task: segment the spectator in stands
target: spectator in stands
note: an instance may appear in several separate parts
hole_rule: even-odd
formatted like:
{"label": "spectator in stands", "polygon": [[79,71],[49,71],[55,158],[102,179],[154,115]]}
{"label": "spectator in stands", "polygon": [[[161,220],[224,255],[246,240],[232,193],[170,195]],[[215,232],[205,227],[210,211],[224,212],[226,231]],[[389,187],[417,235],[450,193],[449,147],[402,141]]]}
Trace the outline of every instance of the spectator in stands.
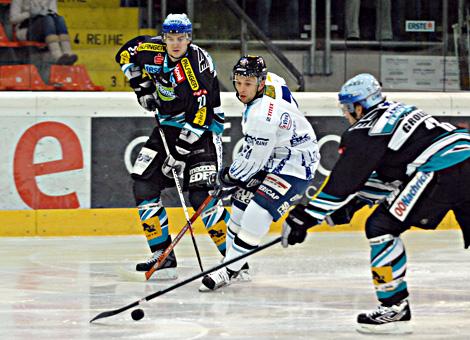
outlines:
{"label": "spectator in stands", "polygon": [[[392,40],[393,38],[391,20],[391,0],[379,0],[374,2],[376,6],[376,30],[375,36],[376,40]],[[346,39],[351,40],[359,40],[360,38],[359,20],[361,0],[349,0],[345,2],[345,19]]]}
{"label": "spectator in stands", "polygon": [[57,0],[12,0],[10,8],[10,22],[15,25],[17,40],[32,40],[46,43],[53,58],[53,62],[57,64],[70,65],[74,64],[77,60],[78,56],[72,52],[69,35],[64,18],[57,13]]}
{"label": "spectator in stands", "polygon": [[[300,36],[299,27],[300,29],[299,18],[299,0],[282,0],[277,3],[282,10],[278,13],[275,13],[277,17],[281,13],[280,17],[283,22],[278,24],[283,26],[280,33],[281,37],[289,39],[298,39]],[[274,14],[272,10],[273,0],[258,0],[256,3],[256,16],[255,21],[266,36],[273,37],[273,33],[269,25],[270,17]]]}

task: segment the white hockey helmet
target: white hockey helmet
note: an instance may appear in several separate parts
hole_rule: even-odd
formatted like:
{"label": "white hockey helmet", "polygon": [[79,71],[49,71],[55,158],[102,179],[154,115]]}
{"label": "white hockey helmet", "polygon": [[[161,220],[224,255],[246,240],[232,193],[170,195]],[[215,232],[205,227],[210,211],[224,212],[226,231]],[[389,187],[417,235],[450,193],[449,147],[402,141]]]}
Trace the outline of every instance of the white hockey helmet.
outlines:
{"label": "white hockey helmet", "polygon": [[184,14],[169,14],[165,19],[162,25],[162,34],[175,33],[182,33],[186,34],[190,37],[192,33],[192,24],[187,15],[183,13]]}
{"label": "white hockey helmet", "polygon": [[382,93],[382,89],[380,84],[376,78],[370,74],[362,73],[350,79],[342,86],[338,96],[340,104],[350,113],[354,113],[354,104],[360,104],[366,111],[384,101],[385,99]]}

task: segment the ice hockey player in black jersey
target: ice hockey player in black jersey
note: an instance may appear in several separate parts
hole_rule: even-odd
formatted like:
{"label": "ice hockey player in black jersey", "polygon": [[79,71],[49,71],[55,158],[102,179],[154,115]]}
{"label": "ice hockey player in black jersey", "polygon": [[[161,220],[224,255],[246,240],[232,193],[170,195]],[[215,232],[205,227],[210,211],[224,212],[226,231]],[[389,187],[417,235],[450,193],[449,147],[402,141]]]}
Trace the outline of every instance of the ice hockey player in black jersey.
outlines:
{"label": "ice hockey player in black jersey", "polygon": [[405,247],[399,235],[413,226],[425,229],[435,229],[449,210],[453,210],[463,233],[465,249],[470,245],[470,136],[469,131],[438,120],[415,106],[386,100],[376,79],[371,74],[360,74],[347,81],[342,87],[338,97],[343,111],[351,126],[342,136],[339,150],[340,156],[322,190],[306,205],[297,205],[289,214],[283,226],[282,241],[284,246],[303,242],[309,228],[325,220],[331,225],[348,223],[354,212],[366,204],[379,204],[366,222],[365,231],[371,247],[370,258],[372,275],[377,297],[381,304],[376,311],[357,315],[358,331],[370,333],[409,333],[411,315],[405,278],[407,262]]}
{"label": "ice hockey player in black jersey", "polygon": [[[136,265],[136,271],[148,271],[171,242],[171,237],[168,231],[168,217],[160,198],[162,190],[175,185],[172,175],[172,167],[183,180],[184,189],[189,191],[189,201],[196,210],[207,196],[209,188],[206,182],[210,175],[217,172],[221,163],[221,134],[223,130],[224,114],[221,108],[219,85],[215,68],[211,58],[207,52],[191,42],[192,24],[185,14],[169,14],[162,24],[162,36],[139,36],[125,43],[117,53],[116,58],[136,95],[139,103],[144,109],[154,112],[157,120],[163,131],[171,153],[166,154],[158,128],[154,128],[148,140],[142,148],[133,167],[134,195],[139,212],[140,218],[152,255],[148,261]],[[221,205],[213,204],[208,206],[201,216],[208,232],[221,253],[225,254],[226,223],[230,215]],[[174,252],[171,252],[157,277],[175,278],[177,261]]]}

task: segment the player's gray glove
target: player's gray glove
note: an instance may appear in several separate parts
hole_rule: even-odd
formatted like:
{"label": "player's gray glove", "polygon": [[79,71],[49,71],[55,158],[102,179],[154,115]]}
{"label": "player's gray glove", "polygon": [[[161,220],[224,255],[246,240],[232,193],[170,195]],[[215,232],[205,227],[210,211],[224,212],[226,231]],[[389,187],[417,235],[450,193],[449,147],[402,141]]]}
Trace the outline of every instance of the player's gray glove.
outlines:
{"label": "player's gray glove", "polygon": [[166,176],[170,178],[173,178],[173,174],[172,169],[176,169],[175,170],[177,177],[182,177],[183,175],[184,170],[185,166],[185,162],[180,160],[177,160],[170,154],[165,160],[162,166],[162,173]]}
{"label": "player's gray glove", "polygon": [[212,195],[219,198],[222,198],[230,195],[238,189],[237,185],[238,181],[230,176],[228,167],[227,167],[217,173],[211,174],[208,180],[208,185],[213,188]]}
{"label": "player's gray glove", "polygon": [[156,111],[158,107],[158,99],[156,94],[154,93],[150,93],[152,94],[146,94],[139,97],[138,98],[139,103],[145,110],[150,111]]}
{"label": "player's gray glove", "polygon": [[282,227],[281,239],[281,243],[284,248],[288,247],[288,245],[293,245],[297,243],[303,243],[307,235],[307,230],[311,227],[320,223],[318,220],[306,212],[307,207],[306,205],[298,204],[295,208],[290,211]]}

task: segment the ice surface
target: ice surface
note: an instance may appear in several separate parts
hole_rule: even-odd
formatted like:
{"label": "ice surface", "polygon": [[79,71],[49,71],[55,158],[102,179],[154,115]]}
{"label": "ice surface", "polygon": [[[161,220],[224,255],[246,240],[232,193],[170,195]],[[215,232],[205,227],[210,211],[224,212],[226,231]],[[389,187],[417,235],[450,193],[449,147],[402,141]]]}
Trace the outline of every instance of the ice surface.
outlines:
{"label": "ice surface", "polygon": [[[374,309],[376,302],[369,267],[369,247],[362,233],[312,233],[304,244],[284,249],[278,244],[249,258],[253,281],[248,283],[236,283],[214,293],[198,293],[200,279],[146,303],[143,307],[147,315],[139,322],[132,321],[129,311],[90,324],[89,320],[100,312],[121,307],[152,293],[198,273],[198,266],[189,236],[185,236],[176,249],[179,265],[179,277],[178,281],[144,282],[143,275],[136,275],[132,268],[149,254],[144,236],[49,238],[0,238],[0,339],[279,339],[372,339],[376,337],[358,334],[354,329],[357,313]],[[408,282],[411,295],[414,335],[398,337],[409,339],[470,339],[470,251],[464,250],[460,233],[456,231],[436,231],[432,232],[407,232],[404,237],[408,258]],[[221,261],[215,247],[205,234],[197,236],[205,270]],[[270,234],[265,240],[278,236]]]}

